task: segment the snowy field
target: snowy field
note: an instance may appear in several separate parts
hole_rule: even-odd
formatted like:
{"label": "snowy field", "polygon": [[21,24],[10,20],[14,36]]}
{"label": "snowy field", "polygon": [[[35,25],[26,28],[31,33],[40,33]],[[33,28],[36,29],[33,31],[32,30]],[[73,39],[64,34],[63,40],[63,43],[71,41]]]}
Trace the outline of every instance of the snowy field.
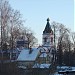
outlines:
{"label": "snowy field", "polygon": [[[53,75],[75,75],[75,67],[65,66],[60,66],[62,67],[57,66],[57,72],[54,74]],[[59,73],[60,74],[58,74],[58,73]]]}

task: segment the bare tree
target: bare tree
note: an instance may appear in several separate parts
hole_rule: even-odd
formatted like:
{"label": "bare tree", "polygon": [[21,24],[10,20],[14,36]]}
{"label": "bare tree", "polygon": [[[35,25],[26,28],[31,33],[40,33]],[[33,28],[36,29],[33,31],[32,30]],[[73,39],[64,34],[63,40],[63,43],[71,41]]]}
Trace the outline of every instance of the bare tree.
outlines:
{"label": "bare tree", "polygon": [[22,35],[27,37],[28,41],[28,47],[32,46],[36,43],[36,39],[33,34],[31,30],[29,28],[29,31],[26,27],[25,29],[23,25],[24,20],[22,20],[22,17],[19,11],[15,10],[11,8],[9,2],[6,0],[0,0],[0,24],[1,30],[0,28],[1,32],[1,47],[4,47],[2,46],[3,44],[8,42],[10,46],[11,49],[12,47],[12,50],[15,45],[17,39]]}
{"label": "bare tree", "polygon": [[19,35],[20,33],[21,26],[23,26],[23,20],[21,19],[21,15],[19,11],[15,10],[17,11],[13,11],[13,9],[10,17],[10,36],[11,34],[10,41],[11,47],[12,49],[14,45],[12,45],[16,42],[15,41]]}
{"label": "bare tree", "polygon": [[[53,27],[54,31],[55,31],[54,35],[55,35],[54,41],[55,45],[57,45],[58,48],[57,55],[58,60],[57,58],[59,65],[62,65],[63,61],[63,51],[67,49],[66,48],[69,50],[71,48],[67,48],[69,47],[69,42],[68,44],[69,40],[69,31],[63,24],[54,22],[52,23]],[[56,44],[56,42],[57,42],[57,43]]]}
{"label": "bare tree", "polygon": [[9,21],[11,8],[8,2],[9,1],[4,0],[0,0],[0,21],[1,33],[1,48],[4,42],[5,44],[7,36],[8,33],[7,28]]}
{"label": "bare tree", "polygon": [[57,47],[58,45],[58,44],[61,40],[62,44],[65,42],[66,39],[66,42],[69,36],[69,31],[63,24],[55,22],[52,22],[52,27],[54,31],[54,43]]}
{"label": "bare tree", "polygon": [[[27,38],[28,44],[28,48],[35,46],[37,44],[37,40],[33,33],[30,29],[25,28],[21,29],[24,30],[22,32],[22,36],[24,36],[26,40]],[[25,37],[25,36],[26,36],[27,37]]]}
{"label": "bare tree", "polygon": [[71,33],[72,34],[73,46],[75,50],[75,32]]}

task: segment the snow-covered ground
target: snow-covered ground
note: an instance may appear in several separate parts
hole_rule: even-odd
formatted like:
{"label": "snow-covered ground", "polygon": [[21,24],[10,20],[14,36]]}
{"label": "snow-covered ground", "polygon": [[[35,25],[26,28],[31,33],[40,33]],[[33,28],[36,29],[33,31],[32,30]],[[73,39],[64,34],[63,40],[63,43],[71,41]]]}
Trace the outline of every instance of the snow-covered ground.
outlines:
{"label": "snow-covered ground", "polygon": [[36,64],[32,67],[35,68],[49,68],[51,64],[47,64],[43,63],[45,64]]}
{"label": "snow-covered ground", "polygon": [[[73,72],[73,75],[74,75],[74,72],[75,72],[75,67],[70,67],[70,66],[62,66],[60,67],[60,66],[57,66],[57,72],[54,75],[64,75],[64,74],[61,74],[61,73],[68,73],[69,75],[72,75]],[[60,74],[57,74],[60,73]],[[70,74],[69,74],[70,73]]]}
{"label": "snow-covered ground", "polygon": [[18,66],[18,68],[26,69],[26,67],[24,66]]}
{"label": "snow-covered ground", "polygon": [[75,67],[67,66],[57,66],[57,70],[61,70],[65,71],[69,70],[67,71],[75,71]]}

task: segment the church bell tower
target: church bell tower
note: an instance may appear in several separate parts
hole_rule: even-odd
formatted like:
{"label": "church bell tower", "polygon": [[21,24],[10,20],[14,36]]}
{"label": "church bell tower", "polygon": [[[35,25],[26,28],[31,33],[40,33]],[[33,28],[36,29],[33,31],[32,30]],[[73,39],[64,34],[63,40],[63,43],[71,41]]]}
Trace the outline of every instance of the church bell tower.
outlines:
{"label": "church bell tower", "polygon": [[51,26],[49,22],[50,21],[48,17],[47,19],[47,23],[45,28],[43,32],[42,45],[46,47],[51,47],[53,44],[53,32],[51,28]]}

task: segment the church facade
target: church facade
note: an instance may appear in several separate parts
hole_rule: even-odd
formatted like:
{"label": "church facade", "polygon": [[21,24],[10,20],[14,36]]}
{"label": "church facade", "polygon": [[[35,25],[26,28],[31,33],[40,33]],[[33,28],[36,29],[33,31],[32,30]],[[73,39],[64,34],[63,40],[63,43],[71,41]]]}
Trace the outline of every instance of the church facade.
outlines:
{"label": "church facade", "polygon": [[[54,45],[53,41],[54,43],[53,39],[54,41],[54,36],[53,31],[49,22],[50,21],[48,17],[47,19],[47,23],[43,32],[42,37],[42,45],[39,47],[40,51],[40,55],[39,60],[40,58],[41,63],[51,63],[54,59]],[[42,61],[41,62],[41,60],[42,60]]]}

